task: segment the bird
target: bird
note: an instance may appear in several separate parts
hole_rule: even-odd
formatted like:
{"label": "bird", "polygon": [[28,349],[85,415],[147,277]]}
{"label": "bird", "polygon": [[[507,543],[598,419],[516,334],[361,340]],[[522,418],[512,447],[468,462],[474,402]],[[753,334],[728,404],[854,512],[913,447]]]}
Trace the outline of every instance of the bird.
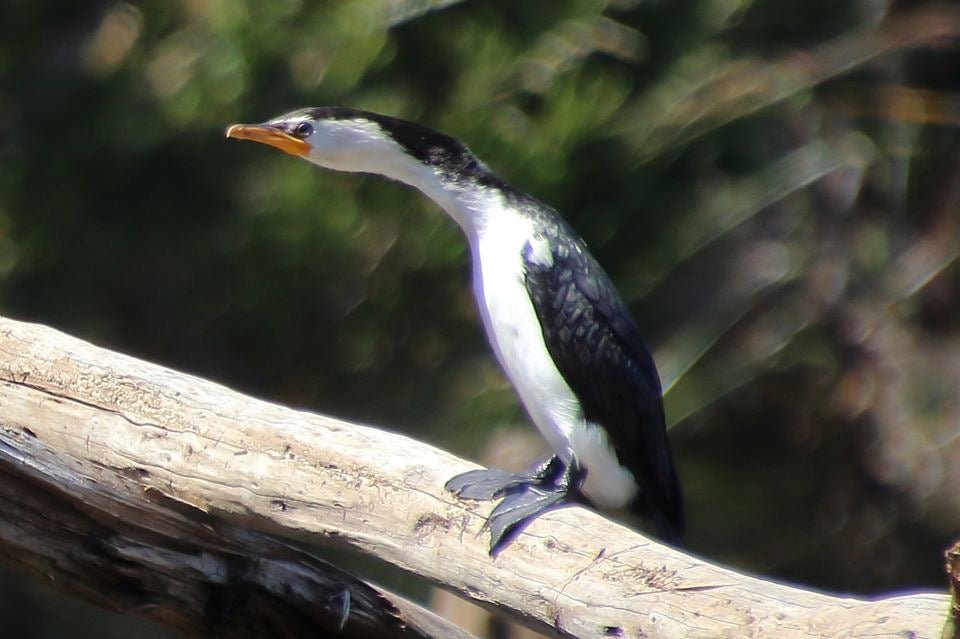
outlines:
{"label": "bird", "polygon": [[495,174],[459,140],[416,123],[350,107],[326,106],[300,109],[259,124],[233,124],[226,129],[226,137],[263,143],[330,170],[380,175],[419,190],[445,211],[463,231],[470,248],[474,292],[482,323],[492,350],[529,416],[552,449],[552,455],[527,472],[507,472],[493,468],[468,471],[451,478],[444,486],[460,500],[499,501],[488,516],[491,555],[496,556],[532,521],[545,511],[574,502],[607,509],[628,509],[654,522],[659,539],[675,547],[683,544],[685,520],[681,487],[667,435],[660,380],[654,361],[623,298],[577,232],[551,207],[516,189]]}

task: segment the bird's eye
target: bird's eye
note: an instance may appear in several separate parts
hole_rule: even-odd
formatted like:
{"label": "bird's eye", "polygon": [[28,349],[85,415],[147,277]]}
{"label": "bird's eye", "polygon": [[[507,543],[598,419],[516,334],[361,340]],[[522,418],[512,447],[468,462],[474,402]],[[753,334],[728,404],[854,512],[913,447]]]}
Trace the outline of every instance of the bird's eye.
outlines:
{"label": "bird's eye", "polygon": [[296,137],[303,139],[310,136],[314,133],[314,129],[312,125],[308,122],[305,121],[300,123],[295,127],[293,132]]}

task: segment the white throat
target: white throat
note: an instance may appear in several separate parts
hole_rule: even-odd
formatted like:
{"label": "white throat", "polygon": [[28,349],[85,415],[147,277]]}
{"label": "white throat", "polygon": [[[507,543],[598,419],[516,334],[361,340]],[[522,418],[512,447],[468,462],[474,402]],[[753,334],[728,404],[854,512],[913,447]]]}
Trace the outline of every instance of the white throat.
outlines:
{"label": "white throat", "polygon": [[473,244],[479,228],[488,216],[504,209],[502,195],[499,191],[474,184],[459,185],[451,178],[442,174],[439,169],[412,156],[375,123],[363,120],[335,120],[317,124],[318,131],[308,140],[313,149],[305,159],[322,167],[340,171],[378,174],[416,188],[444,209],[461,227]]}

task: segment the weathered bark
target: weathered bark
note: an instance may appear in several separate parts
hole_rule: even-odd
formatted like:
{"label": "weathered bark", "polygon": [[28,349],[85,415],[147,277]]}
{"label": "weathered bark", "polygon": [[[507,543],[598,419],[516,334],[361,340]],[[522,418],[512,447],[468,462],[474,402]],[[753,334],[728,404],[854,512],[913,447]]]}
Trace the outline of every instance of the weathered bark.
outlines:
{"label": "weathered bark", "polygon": [[[399,596],[370,585],[328,563],[269,534],[249,528],[245,519],[223,520],[142,480],[151,476],[150,469],[137,463],[138,450],[151,448],[153,439],[166,437],[164,432],[147,428],[140,442],[113,441],[117,454],[130,456],[130,464],[98,455],[102,443],[111,439],[110,425],[117,413],[99,413],[79,395],[38,392],[28,375],[13,386],[5,374],[0,383],[0,560],[106,608],[148,617],[186,636],[209,637],[417,637],[469,639],[472,635]],[[77,455],[51,444],[60,436],[82,445],[88,453]],[[9,373],[13,364],[4,334],[0,348],[0,368]],[[67,389],[99,382],[82,374],[77,380],[62,378]],[[28,327],[2,321],[3,326]]]}
{"label": "weathered bark", "polygon": [[181,504],[165,502],[162,495],[142,493],[135,482],[128,482],[128,492],[101,489],[83,464],[60,464],[55,452],[27,444],[22,451],[0,450],[0,456],[22,461],[20,467],[0,463],[0,557],[7,564],[30,572],[55,586],[110,609],[148,617],[190,637],[310,637],[338,635],[348,637],[471,637],[451,624],[389,592],[382,591],[309,554],[262,534],[216,521]]}
{"label": "weathered bark", "polygon": [[[359,599],[369,604],[370,629],[378,612],[393,618],[405,614],[380,605],[388,595],[369,590],[367,586],[266,536],[271,535],[350,547],[379,558],[560,636],[686,637],[940,637],[950,604],[945,594],[923,594],[872,601],[827,596],[745,576],[660,545],[583,508],[565,508],[540,517],[495,562],[489,558],[483,524],[490,505],[458,502],[443,491],[444,480],[470,466],[441,451],[396,434],[296,411],[246,397],[218,385],[96,347],[41,326],[0,319],[0,481],[17,489],[4,490],[5,509],[25,512],[30,530],[9,526],[0,539],[5,556],[40,573],[64,574],[75,589],[89,583],[117,584],[115,588],[85,595],[186,628],[172,608],[153,614],[150,608],[166,602],[138,596],[162,583],[178,589],[192,570],[219,576],[222,592],[214,602],[213,626],[248,608],[268,607],[267,624],[316,611],[304,606],[285,613],[291,578],[298,596],[326,604],[323,619],[305,619],[303,623],[338,623],[341,585],[346,579],[353,600],[345,631],[360,623]],[[186,588],[174,591],[185,610],[208,611],[202,594]],[[230,586],[249,584],[253,592],[235,600]],[[48,545],[38,534],[41,527],[55,531]],[[439,633],[436,627],[416,631],[408,619],[408,632]],[[211,570],[207,552],[222,563]]]}

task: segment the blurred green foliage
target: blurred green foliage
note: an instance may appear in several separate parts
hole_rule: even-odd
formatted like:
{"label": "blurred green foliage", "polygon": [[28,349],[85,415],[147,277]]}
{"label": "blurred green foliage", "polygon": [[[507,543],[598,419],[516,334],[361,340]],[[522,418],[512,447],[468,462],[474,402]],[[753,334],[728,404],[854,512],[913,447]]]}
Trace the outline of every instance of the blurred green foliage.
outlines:
{"label": "blurred green foliage", "polygon": [[960,276],[956,265],[960,203],[960,16],[955,7],[918,2],[545,0],[497,3],[444,0],[243,1],[203,0],[62,3],[7,0],[0,25],[0,308],[5,314],[49,324],[106,346],[218,380],[260,397],[408,432],[472,456],[491,428],[525,421],[488,351],[469,290],[467,249],[455,226],[419,195],[376,178],[330,174],[263,147],[223,140],[226,124],[259,121],[301,106],[342,103],[413,119],[461,138],[508,181],[558,208],[585,237],[632,305],[660,365],[689,508],[691,549],[721,562],[830,590],[869,592],[941,586],[942,549],[960,530]]}

